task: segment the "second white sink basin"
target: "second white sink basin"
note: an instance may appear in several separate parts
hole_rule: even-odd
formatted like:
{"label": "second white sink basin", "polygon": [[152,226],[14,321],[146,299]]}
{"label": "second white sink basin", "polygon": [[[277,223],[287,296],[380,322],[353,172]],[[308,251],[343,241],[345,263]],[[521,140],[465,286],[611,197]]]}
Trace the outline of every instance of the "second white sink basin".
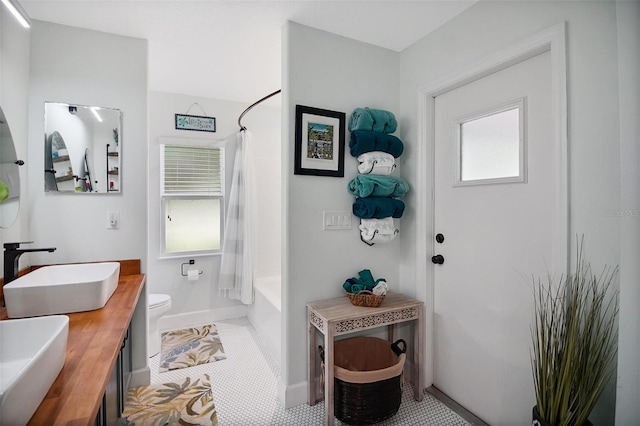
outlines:
{"label": "second white sink basin", "polygon": [[88,311],[102,308],[106,304],[118,285],[120,266],[118,262],[57,265],[42,267],[19,278],[4,286],[4,294],[7,311],[9,318],[18,318],[47,315]]}
{"label": "second white sink basin", "polygon": [[0,425],[25,425],[39,406],[64,365],[67,344],[69,317],[60,315],[44,317],[0,321]]}

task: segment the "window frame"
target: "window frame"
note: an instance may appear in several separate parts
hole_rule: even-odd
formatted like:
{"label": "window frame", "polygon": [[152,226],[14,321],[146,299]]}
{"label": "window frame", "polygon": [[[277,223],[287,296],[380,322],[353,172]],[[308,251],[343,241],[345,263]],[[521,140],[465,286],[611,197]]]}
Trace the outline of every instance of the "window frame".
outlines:
{"label": "window frame", "polygon": [[[164,259],[209,256],[221,255],[224,238],[224,232],[226,217],[226,157],[225,144],[221,142],[213,142],[210,140],[205,140],[162,138],[159,147],[160,153],[159,170],[160,180],[159,184],[160,202],[160,208],[161,246],[160,259]],[[216,199],[220,200],[220,218],[219,222],[220,246],[218,249],[210,250],[198,250],[175,252],[167,252],[166,245],[166,216],[167,200],[171,199],[193,200],[204,199]],[[164,176],[165,171],[164,154],[164,150],[165,146],[171,146],[185,148],[214,149],[220,150],[220,173],[221,187],[220,194],[213,195],[175,194],[166,194],[164,191]]]}
{"label": "window frame", "polygon": [[[522,97],[466,115],[454,120],[454,138],[453,171],[453,187],[511,183],[526,183],[528,178],[527,162],[527,138],[526,107],[526,97]],[[506,177],[469,180],[462,180],[462,125],[468,122],[480,119],[511,110],[519,108],[519,175]]]}

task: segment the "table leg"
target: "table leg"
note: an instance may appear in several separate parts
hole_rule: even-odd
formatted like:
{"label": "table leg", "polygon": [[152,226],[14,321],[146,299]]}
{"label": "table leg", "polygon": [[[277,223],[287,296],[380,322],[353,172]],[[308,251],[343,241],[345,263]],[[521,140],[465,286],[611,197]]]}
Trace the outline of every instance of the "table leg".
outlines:
{"label": "table leg", "polygon": [[422,366],[424,338],[424,308],[421,306],[417,308],[418,312],[418,316],[417,323],[414,323],[413,350],[414,378],[413,382],[414,390],[414,399],[417,401],[422,401],[423,397],[423,377]]}
{"label": "table leg", "polygon": [[331,324],[327,324],[327,328],[324,341],[325,355],[325,374],[324,393],[325,415],[325,420],[324,422],[325,426],[334,426],[334,367],[334,331]]}
{"label": "table leg", "polygon": [[317,362],[316,355],[317,351],[316,346],[316,331],[315,327],[310,320],[310,309],[308,309],[308,387],[307,391],[308,397],[307,401],[309,405],[315,405],[318,399],[316,393],[316,387],[317,373],[316,368]]}
{"label": "table leg", "polygon": [[397,337],[397,323],[396,325],[395,323],[388,326],[388,341],[392,343],[396,341]]}

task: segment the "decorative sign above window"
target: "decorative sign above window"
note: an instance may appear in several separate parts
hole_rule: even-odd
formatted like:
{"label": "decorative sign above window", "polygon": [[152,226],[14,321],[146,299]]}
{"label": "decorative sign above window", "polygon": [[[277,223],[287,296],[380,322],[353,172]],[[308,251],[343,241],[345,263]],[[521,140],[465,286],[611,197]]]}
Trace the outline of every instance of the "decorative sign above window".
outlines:
{"label": "decorative sign above window", "polygon": [[198,131],[211,132],[216,132],[216,124],[215,117],[198,116],[182,114],[175,114],[175,129],[184,130]]}

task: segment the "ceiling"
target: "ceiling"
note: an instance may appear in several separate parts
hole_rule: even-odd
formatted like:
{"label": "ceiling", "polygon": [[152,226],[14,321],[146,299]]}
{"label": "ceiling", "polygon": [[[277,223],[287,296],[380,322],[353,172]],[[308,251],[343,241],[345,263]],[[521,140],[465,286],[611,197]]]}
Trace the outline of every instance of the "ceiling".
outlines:
{"label": "ceiling", "polygon": [[147,39],[149,51],[149,88],[153,90],[250,103],[279,88],[281,84],[281,29],[288,20],[400,52],[473,4],[475,0],[410,1],[398,0],[315,1],[179,0],[72,0],[20,0],[23,7],[33,19]]}

